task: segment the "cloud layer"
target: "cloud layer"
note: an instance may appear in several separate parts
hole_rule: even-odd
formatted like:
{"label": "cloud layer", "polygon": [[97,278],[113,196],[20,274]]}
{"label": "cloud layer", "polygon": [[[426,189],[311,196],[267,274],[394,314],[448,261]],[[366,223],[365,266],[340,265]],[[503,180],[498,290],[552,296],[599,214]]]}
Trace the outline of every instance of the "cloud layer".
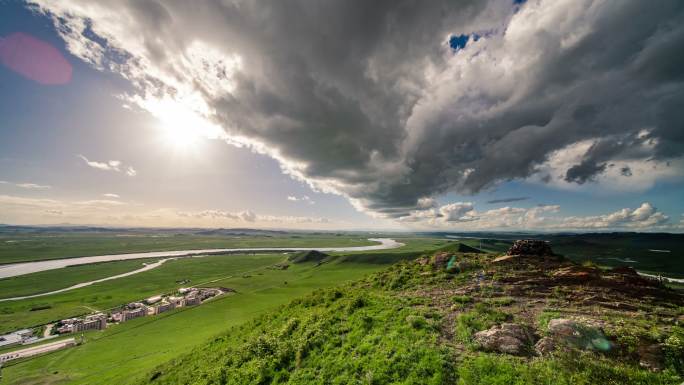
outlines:
{"label": "cloud layer", "polygon": [[107,171],[122,172],[129,176],[137,176],[137,171],[131,166],[124,166],[122,162],[118,160],[111,160],[102,162],[90,160],[83,155],[76,155],[81,159],[90,167],[100,170]]}
{"label": "cloud layer", "polygon": [[64,223],[98,225],[204,227],[234,227],[238,226],[263,227],[323,228],[335,228],[348,227],[348,223],[317,217],[258,214],[250,210],[231,212],[219,210],[185,211],[173,208],[152,208],[138,203],[109,199],[75,200],[66,200],[47,198],[32,198],[0,194],[0,223],[25,224],[60,224]]}
{"label": "cloud layer", "polygon": [[658,210],[650,202],[645,202],[636,208],[625,208],[609,214],[590,216],[564,216],[558,215],[561,209],[560,205],[545,205],[528,208],[505,207],[483,211],[478,211],[472,202],[458,202],[427,210],[414,211],[411,215],[400,218],[401,222],[410,223],[412,227],[428,229],[459,230],[518,230],[522,229],[535,230],[579,230],[584,231],[603,230],[682,230],[681,224],[670,223],[670,218]]}
{"label": "cloud layer", "polygon": [[[345,195],[359,209],[383,216],[413,220],[420,210],[429,216],[434,207],[431,198],[448,191],[473,194],[507,180],[526,179],[561,185],[589,184],[607,175],[627,182],[658,168],[660,175],[681,177],[684,151],[684,3],[678,0],[661,0],[657,6],[643,0],[529,0],[521,6],[506,1],[366,1],[356,0],[317,2],[295,0],[271,1],[131,1],[37,0],[41,11],[51,16],[72,53],[97,67],[116,72],[132,82],[135,92],[124,97],[142,109],[161,101],[178,104],[226,133],[220,137],[236,145],[248,145],[279,160],[283,170],[321,190]],[[456,221],[473,220],[465,205],[439,208],[440,218]],[[84,160],[92,167],[109,170],[119,166]],[[450,36],[464,36],[456,50],[449,44]]]}
{"label": "cloud layer", "polygon": [[27,182],[20,183],[5,181],[0,181],[0,185],[8,185],[18,187],[23,189],[36,190],[41,190],[50,189],[53,187],[52,186],[33,183]]}

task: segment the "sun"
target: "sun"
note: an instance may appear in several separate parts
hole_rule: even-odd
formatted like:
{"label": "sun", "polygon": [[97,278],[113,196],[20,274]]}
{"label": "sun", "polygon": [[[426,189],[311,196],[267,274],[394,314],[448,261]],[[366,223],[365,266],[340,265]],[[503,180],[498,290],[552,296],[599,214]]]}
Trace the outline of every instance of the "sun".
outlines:
{"label": "sun", "polygon": [[177,121],[175,122],[165,122],[160,126],[161,138],[165,145],[176,151],[185,152],[196,149],[200,142],[201,136],[194,130],[191,122]]}
{"label": "sun", "polygon": [[200,148],[206,140],[223,138],[225,134],[221,128],[209,120],[204,114],[200,113],[194,103],[187,103],[166,97],[168,98],[139,100],[136,103],[151,112],[158,122],[157,127],[161,144],[175,153],[183,154],[192,153],[199,153]]}

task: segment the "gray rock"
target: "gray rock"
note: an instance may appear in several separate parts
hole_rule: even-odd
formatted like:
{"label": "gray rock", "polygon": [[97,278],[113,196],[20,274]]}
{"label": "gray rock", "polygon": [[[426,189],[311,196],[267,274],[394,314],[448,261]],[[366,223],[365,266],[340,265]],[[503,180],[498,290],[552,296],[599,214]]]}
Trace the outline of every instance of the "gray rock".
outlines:
{"label": "gray rock", "polygon": [[569,319],[552,319],[548,325],[547,336],[543,338],[534,346],[538,354],[543,355],[547,354],[560,348],[586,350],[592,350],[602,352],[606,352],[612,349],[612,344],[607,339],[599,327],[588,322],[584,323]]}
{"label": "gray rock", "polygon": [[548,243],[544,241],[534,240],[516,240],[513,245],[509,249],[506,254],[509,255],[523,255],[546,256],[553,256],[554,254],[550,247]]}
{"label": "gray rock", "polygon": [[534,348],[536,352],[540,355],[547,355],[551,353],[557,349],[557,345],[556,341],[552,338],[548,337],[543,337],[535,344]]}
{"label": "gray rock", "polygon": [[664,369],[664,361],[663,344],[647,344],[645,345],[639,346],[638,350],[639,360],[640,366],[652,371],[660,371]]}
{"label": "gray rock", "polygon": [[505,323],[474,334],[474,341],[482,350],[489,351],[493,351],[507,354],[518,355],[523,355],[528,353],[534,341],[534,335],[531,328],[521,325],[510,323]]}

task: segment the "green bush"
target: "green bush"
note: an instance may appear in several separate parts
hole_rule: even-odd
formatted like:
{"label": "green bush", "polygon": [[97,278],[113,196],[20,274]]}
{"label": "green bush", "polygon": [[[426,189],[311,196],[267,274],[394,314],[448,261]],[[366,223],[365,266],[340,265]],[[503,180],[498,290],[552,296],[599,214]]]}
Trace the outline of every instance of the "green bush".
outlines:
{"label": "green bush", "polygon": [[463,295],[457,295],[452,297],[452,301],[455,303],[462,304],[472,303],[473,302],[473,298],[471,296]]}
{"label": "green bush", "polygon": [[684,376],[684,328],[676,326],[672,329],[672,334],[665,340],[664,345],[666,364],[682,376]]}

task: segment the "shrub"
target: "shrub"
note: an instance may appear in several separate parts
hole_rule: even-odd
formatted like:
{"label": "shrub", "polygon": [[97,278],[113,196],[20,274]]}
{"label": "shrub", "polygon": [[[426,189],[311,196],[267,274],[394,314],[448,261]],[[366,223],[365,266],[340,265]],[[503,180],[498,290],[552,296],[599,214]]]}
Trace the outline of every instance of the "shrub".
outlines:
{"label": "shrub", "polygon": [[406,320],[411,327],[415,329],[422,329],[427,327],[428,325],[426,318],[422,316],[416,315],[410,315],[406,317]]}
{"label": "shrub", "polygon": [[666,364],[682,376],[684,376],[684,328],[676,326],[672,329],[672,334],[665,340],[664,345]]}
{"label": "shrub", "polygon": [[469,296],[465,295],[458,295],[451,298],[454,303],[464,304],[473,302],[473,298]]}
{"label": "shrub", "polygon": [[497,297],[495,298],[491,298],[486,300],[486,303],[496,306],[507,306],[512,304],[516,301],[511,297]]}

